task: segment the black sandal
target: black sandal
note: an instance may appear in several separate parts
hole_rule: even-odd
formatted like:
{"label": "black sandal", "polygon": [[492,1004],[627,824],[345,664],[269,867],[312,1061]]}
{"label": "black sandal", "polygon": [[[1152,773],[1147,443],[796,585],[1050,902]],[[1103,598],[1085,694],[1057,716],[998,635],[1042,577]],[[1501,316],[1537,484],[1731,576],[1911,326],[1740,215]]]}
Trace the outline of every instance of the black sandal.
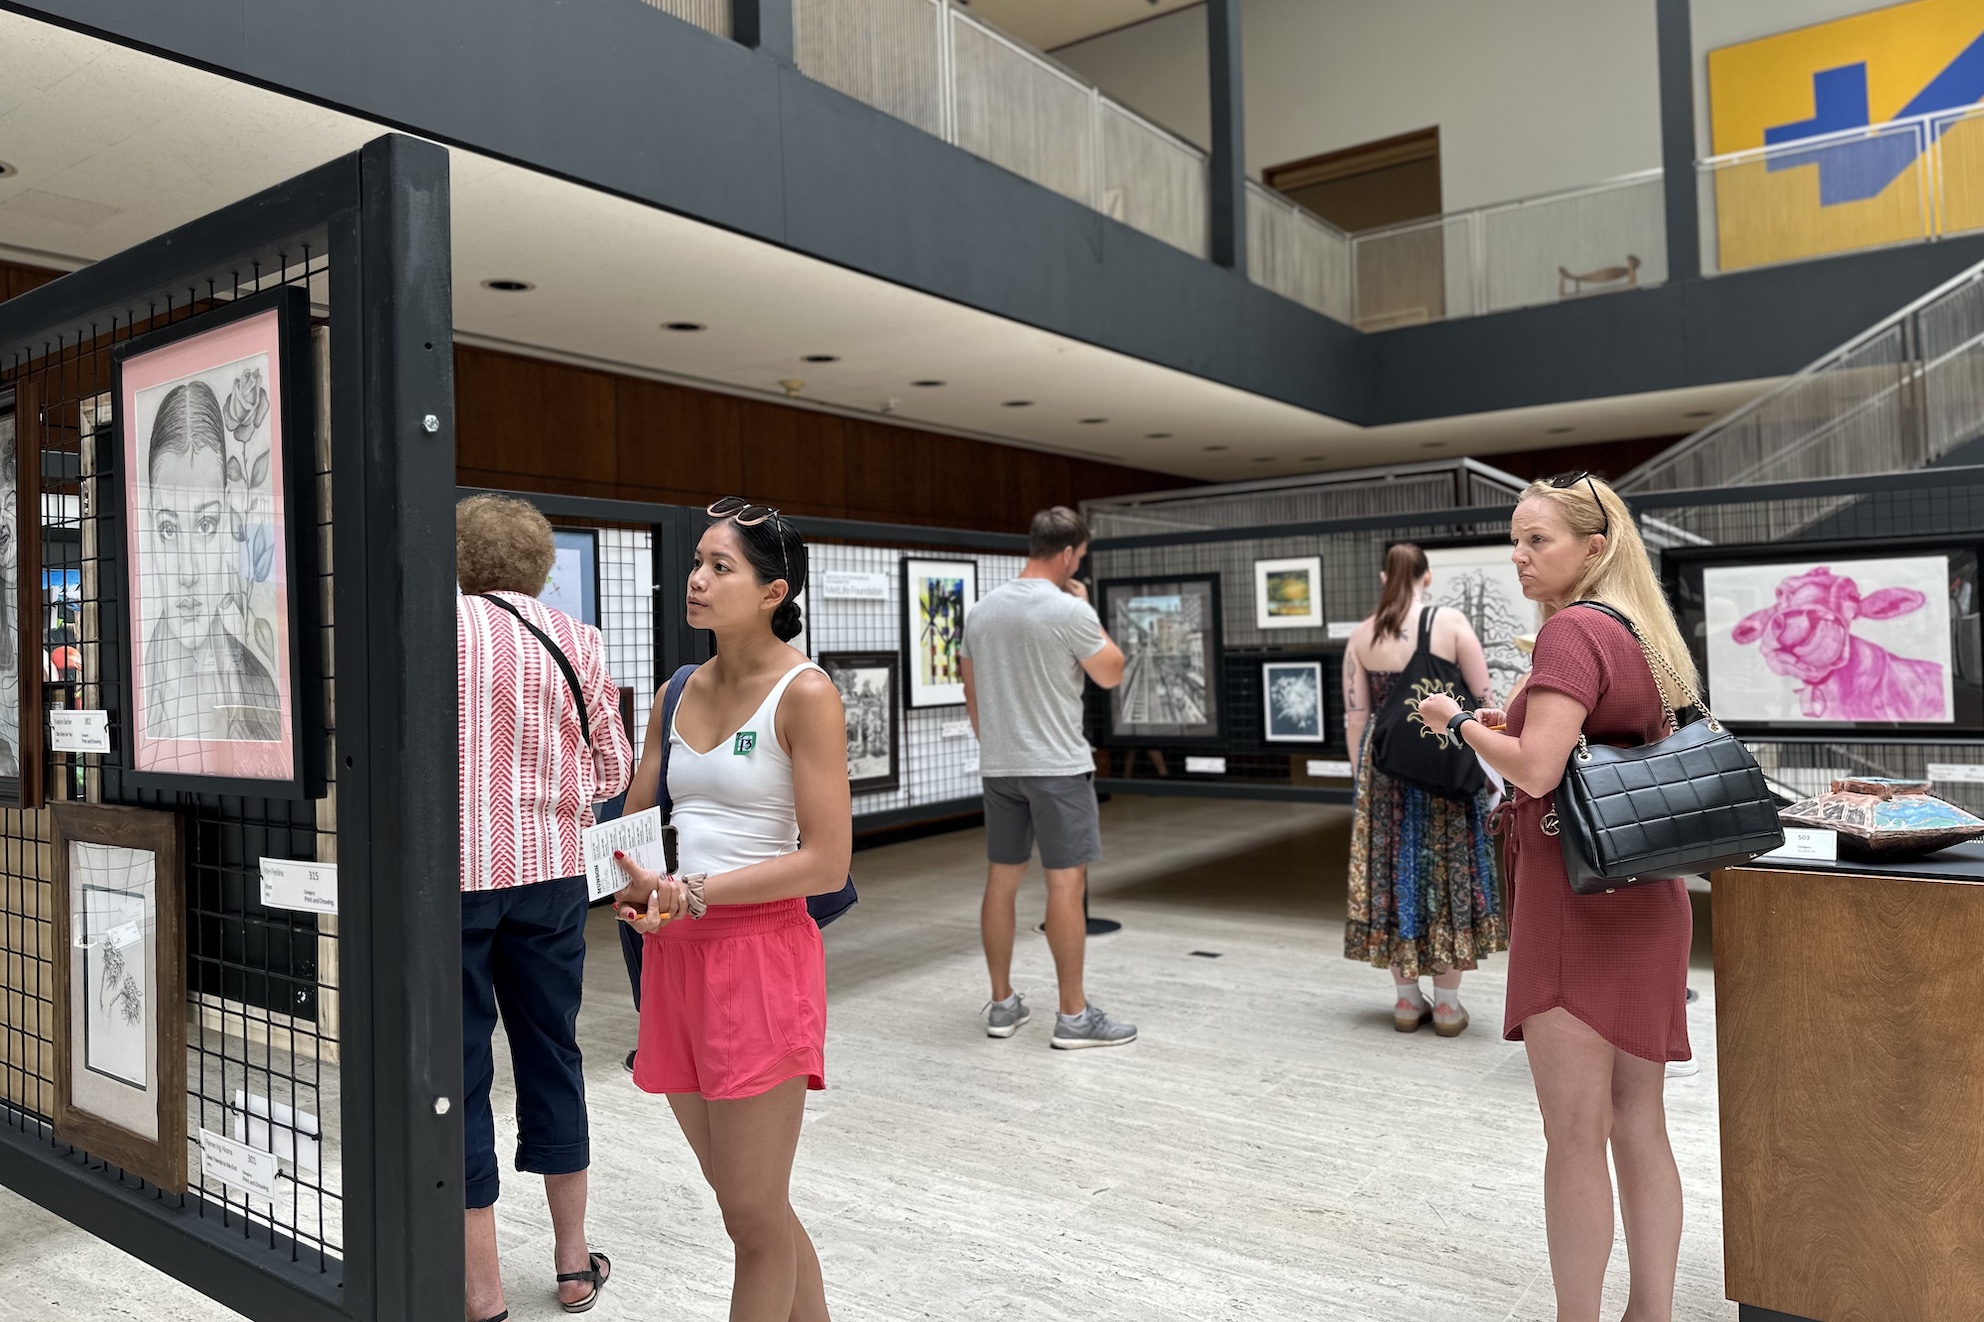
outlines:
{"label": "black sandal", "polygon": [[482,1322],[508,1322],[510,1314],[507,1309],[502,1312],[492,1317],[482,1320]]}
{"label": "black sandal", "polygon": [[[592,1291],[580,1301],[569,1303],[561,1302],[560,1307],[568,1314],[588,1312],[596,1303],[611,1274],[611,1259],[602,1252],[589,1251],[590,1270],[556,1275],[557,1284],[572,1282],[592,1282]],[[489,1322],[500,1322],[496,1318]]]}

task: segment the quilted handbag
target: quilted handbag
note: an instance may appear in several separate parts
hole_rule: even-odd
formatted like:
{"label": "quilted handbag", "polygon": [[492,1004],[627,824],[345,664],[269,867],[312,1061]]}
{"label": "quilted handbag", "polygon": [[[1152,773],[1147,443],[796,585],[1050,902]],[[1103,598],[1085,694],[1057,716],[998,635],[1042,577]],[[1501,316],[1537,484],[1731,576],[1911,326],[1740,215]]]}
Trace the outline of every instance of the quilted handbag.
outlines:
{"label": "quilted handbag", "polygon": [[1777,805],[1753,756],[1714,716],[1674,670],[1618,611],[1592,600],[1572,604],[1602,611],[1632,631],[1657,679],[1662,669],[1702,716],[1684,727],[1668,707],[1669,736],[1632,749],[1590,745],[1582,733],[1543,825],[1546,832],[1560,835],[1567,877],[1575,894],[1592,895],[1742,864],[1784,843]]}

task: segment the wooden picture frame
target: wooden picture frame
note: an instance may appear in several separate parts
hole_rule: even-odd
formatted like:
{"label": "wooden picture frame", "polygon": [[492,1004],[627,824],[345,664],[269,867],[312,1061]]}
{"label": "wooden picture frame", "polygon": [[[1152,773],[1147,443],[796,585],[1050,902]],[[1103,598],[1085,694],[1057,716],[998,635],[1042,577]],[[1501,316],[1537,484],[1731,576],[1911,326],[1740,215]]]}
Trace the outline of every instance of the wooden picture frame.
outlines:
{"label": "wooden picture frame", "polygon": [[[10,653],[14,680],[7,684],[4,665],[0,665],[0,709],[10,714],[15,727],[9,732],[0,718],[0,807],[36,808],[42,804],[46,716],[42,710],[43,638],[46,617],[41,580],[40,423],[37,382],[30,376],[14,387],[0,388],[0,540],[0,657]],[[11,553],[11,574],[5,561]]]}
{"label": "wooden picture frame", "polygon": [[[822,653],[818,662],[841,693],[849,736],[850,790],[855,793],[900,789],[901,775],[901,656],[896,652]],[[872,748],[863,756],[857,753],[856,730],[863,727],[871,737],[884,721],[886,730],[886,768],[875,769]],[[867,682],[879,672],[882,676],[882,694],[868,692]],[[860,699],[865,692],[873,700],[864,712]]]}
{"label": "wooden picture frame", "polygon": [[321,798],[325,785],[315,397],[308,294],[285,285],[136,337],[112,349],[115,494],[104,501],[118,528],[124,708],[118,717],[127,784],[150,789],[293,799]]}
{"label": "wooden picture frame", "polygon": [[176,814],[154,810],[59,802],[51,806],[52,898],[52,1006],[54,1021],[54,1136],[172,1193],[184,1193],[187,1181],[186,972],[183,822]]}

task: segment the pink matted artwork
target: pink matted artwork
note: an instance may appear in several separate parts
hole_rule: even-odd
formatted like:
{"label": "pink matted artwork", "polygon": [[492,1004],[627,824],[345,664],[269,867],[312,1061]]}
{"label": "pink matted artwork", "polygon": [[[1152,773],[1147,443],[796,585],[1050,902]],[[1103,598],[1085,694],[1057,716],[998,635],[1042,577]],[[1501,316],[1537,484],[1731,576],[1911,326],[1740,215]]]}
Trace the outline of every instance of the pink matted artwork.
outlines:
{"label": "pink matted artwork", "polygon": [[1948,557],[1940,555],[1704,569],[1703,588],[1708,610],[1708,694],[1716,714],[1731,721],[1889,722],[1946,723],[1954,720]]}
{"label": "pink matted artwork", "polygon": [[128,551],[129,627],[132,640],[134,769],[143,772],[282,781],[295,776],[286,557],[279,314],[272,309],[128,358],[121,365],[122,454]]}

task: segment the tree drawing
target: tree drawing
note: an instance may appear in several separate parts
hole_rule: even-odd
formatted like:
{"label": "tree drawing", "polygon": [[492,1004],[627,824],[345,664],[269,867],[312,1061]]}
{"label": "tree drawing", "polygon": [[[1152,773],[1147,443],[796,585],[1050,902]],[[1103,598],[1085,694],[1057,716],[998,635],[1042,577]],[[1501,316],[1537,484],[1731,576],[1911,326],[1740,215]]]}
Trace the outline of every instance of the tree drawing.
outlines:
{"label": "tree drawing", "polygon": [[1527,633],[1534,623],[1515,609],[1488,569],[1458,570],[1446,576],[1436,591],[1434,605],[1460,610],[1467,618],[1481,641],[1495,694],[1505,698],[1518,678],[1527,670],[1527,660],[1512,640],[1519,634]]}

